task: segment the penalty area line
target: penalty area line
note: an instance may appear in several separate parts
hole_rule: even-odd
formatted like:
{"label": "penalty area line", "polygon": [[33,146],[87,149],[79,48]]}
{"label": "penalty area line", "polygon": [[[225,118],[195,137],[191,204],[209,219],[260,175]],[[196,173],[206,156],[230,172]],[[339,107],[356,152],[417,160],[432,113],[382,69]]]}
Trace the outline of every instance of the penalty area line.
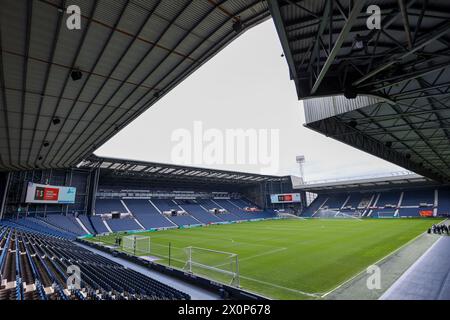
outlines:
{"label": "penalty area line", "polygon": [[242,258],[243,259],[239,259],[239,262],[242,261],[250,260],[256,258],[267,255],[283,251],[288,249],[286,247],[282,247],[280,248],[279,248],[272,250],[257,254]]}
{"label": "penalty area line", "polygon": [[[243,259],[238,258],[238,262],[240,263],[240,262],[249,260],[263,256],[275,253],[286,250],[288,249],[285,247],[281,247],[273,250],[272,250],[257,254],[242,258]],[[223,263],[213,266],[216,268],[224,266],[228,264],[229,263]],[[239,257],[239,254],[235,254],[238,255]]]}
{"label": "penalty area line", "polygon": [[276,288],[288,291],[307,296],[317,298],[318,298],[322,297],[318,294],[310,293],[299,290],[286,287],[282,286],[272,283],[260,280],[245,276],[239,275],[239,278],[245,279],[249,281],[253,281],[258,283],[263,284],[267,286],[271,286]]}

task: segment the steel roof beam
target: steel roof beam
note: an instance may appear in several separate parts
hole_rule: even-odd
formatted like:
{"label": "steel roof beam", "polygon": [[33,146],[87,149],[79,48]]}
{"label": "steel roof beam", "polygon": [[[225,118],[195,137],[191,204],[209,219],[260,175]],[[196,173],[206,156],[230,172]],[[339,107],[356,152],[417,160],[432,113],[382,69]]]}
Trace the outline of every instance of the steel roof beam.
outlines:
{"label": "steel roof beam", "polygon": [[446,97],[450,96],[450,92],[443,92],[445,93],[440,93],[428,94],[421,96],[417,96],[402,98],[395,100],[396,101],[402,101],[414,99],[416,100],[421,99],[428,99],[432,97]]}
{"label": "steel roof beam", "polygon": [[[422,16],[422,18],[430,18],[443,19],[450,18],[450,13],[444,11],[437,7],[427,6],[425,13],[423,7],[414,6],[417,1],[413,1],[409,0],[406,5],[408,12],[408,16],[415,16],[419,18]],[[398,3],[397,5],[386,3],[380,8],[382,16],[386,18],[382,22],[382,26],[388,26],[397,20],[398,13],[400,15]],[[310,25],[314,23],[318,25],[320,18],[310,17],[312,18],[306,18],[299,21],[298,19],[289,21],[286,21],[285,26],[288,31],[295,30],[298,25],[300,29],[303,28],[305,23],[306,24]],[[334,1],[338,11],[332,14],[338,13],[342,15],[342,17],[336,17],[334,21],[339,22],[346,21],[346,14],[343,7],[338,5],[339,1]],[[364,16],[358,17],[361,19],[366,18],[369,16],[366,14]]]}
{"label": "steel roof beam", "polygon": [[410,29],[410,24],[409,22],[407,8],[406,9],[404,0],[398,0],[400,9],[402,15],[402,19],[404,27],[408,45],[408,49],[411,50],[413,46],[413,42]]}
{"label": "steel roof beam", "polygon": [[419,30],[421,29],[423,18],[428,5],[428,0],[424,0],[422,6],[414,32],[413,37],[413,45],[415,44]]}
{"label": "steel roof beam", "polygon": [[[443,159],[434,146],[430,144],[420,130],[421,129],[416,127],[411,123],[410,119],[403,115],[402,120],[404,121],[409,125],[411,129],[420,139],[426,143],[436,156],[440,158],[447,166],[450,169],[450,165]],[[395,112],[400,113],[397,106],[391,105],[389,105]],[[418,153],[414,151],[417,155]]]}
{"label": "steel roof beam", "polygon": [[296,75],[297,75],[295,61],[293,58],[290,46],[289,45],[289,40],[287,39],[287,35],[281,14],[279,5],[277,0],[267,0],[268,5],[280,40],[290,71],[291,79],[295,79]]}
{"label": "steel roof beam", "polygon": [[[343,123],[338,118],[334,117],[308,124],[307,126],[312,129],[325,134],[328,136],[333,138],[338,135],[348,132],[348,134],[341,136],[338,140],[351,145],[359,149],[392,162],[403,167],[436,180],[437,181],[442,180],[439,176],[428,169],[413,162],[405,157],[405,155],[385,146],[384,144],[370,136],[360,133],[356,130]],[[439,172],[442,172],[430,162],[430,167]],[[419,154],[416,155],[425,163],[428,161]],[[396,136],[392,136],[392,139],[397,140]]]}
{"label": "steel roof beam", "polygon": [[[26,8],[27,12],[26,32],[25,47],[24,52],[25,54],[23,67],[22,72],[22,91],[21,98],[22,100],[20,114],[20,127],[19,140],[18,161],[20,164],[22,157],[23,135],[25,106],[26,102],[26,94],[25,92],[27,87],[28,73],[29,62],[28,57],[30,54],[30,40],[32,20],[33,4],[32,0],[27,0]],[[61,13],[58,17],[61,18]],[[31,152],[29,149],[28,151],[30,154]],[[58,19],[58,23],[61,21]]]}
{"label": "steel roof beam", "polygon": [[[366,130],[360,130],[365,133],[363,134],[378,135],[385,134],[386,132],[385,130],[390,130],[387,132],[391,133],[401,133],[408,132],[412,131],[410,125],[408,124],[404,124],[399,127],[404,126],[408,126],[408,128],[400,129],[392,129],[396,127],[394,126],[383,126],[379,128],[375,128]],[[415,130],[443,130],[450,129],[450,125],[446,126],[442,126],[426,127],[419,127]],[[419,138],[415,140],[420,140]],[[428,140],[428,136],[427,139],[425,140]],[[347,134],[349,133],[344,133]]]}
{"label": "steel roof beam", "polygon": [[[393,139],[399,143],[405,146],[409,150],[410,150],[409,146],[402,141],[401,139],[399,140],[397,136],[393,135],[388,129],[384,127],[380,124],[378,122],[372,121],[373,124],[377,126]],[[427,162],[434,168],[439,171],[439,169],[433,165],[434,164],[428,162],[426,158],[421,154],[414,150],[410,151],[415,154],[421,159],[425,162]],[[367,117],[367,115],[361,110],[357,110],[357,112],[358,112],[365,117]],[[428,176],[433,175],[431,176],[435,176],[433,174],[429,174]],[[395,111],[398,111],[394,108],[391,108]],[[399,164],[398,162],[392,161],[395,163]],[[366,136],[363,132],[362,135]],[[368,136],[369,137],[373,138],[374,137]],[[376,139],[373,140],[377,141]],[[388,150],[388,149],[389,148],[385,149]]]}
{"label": "steel roof beam", "polygon": [[[431,73],[439,71],[446,68],[450,67],[449,61],[441,64],[429,67],[419,70],[393,77],[381,79],[377,81],[362,85],[361,88],[364,87],[374,86],[378,84],[383,85],[380,87],[374,87],[373,91],[378,91],[395,86],[401,83],[419,78]],[[390,83],[389,81],[395,81]],[[386,84],[384,83],[389,82]]]}
{"label": "steel roof beam", "polygon": [[412,49],[401,55],[392,59],[388,62],[378,67],[370,72],[366,75],[353,82],[353,85],[356,86],[369,79],[397,63],[410,56],[434,41],[435,41],[446,34],[450,31],[450,22],[446,22],[443,26],[427,37],[425,37],[421,43],[417,45]]}
{"label": "steel roof beam", "polygon": [[366,0],[361,0],[355,2],[353,7],[344,26],[341,31],[341,32],[338,36],[333,48],[330,53],[326,61],[322,67],[318,76],[311,90],[312,96],[316,92],[329,69],[334,62],[335,58],[340,50],[342,45],[346,39],[357,18],[360,14]]}
{"label": "steel roof beam", "polygon": [[[321,18],[318,30],[315,35],[315,39],[312,43],[312,46],[308,52],[310,55],[307,68],[306,67],[307,71],[310,71],[313,63],[315,59],[320,57],[319,42],[327,26],[328,19],[331,17],[330,14],[331,10],[330,5],[331,0],[327,0],[329,1],[325,3],[322,17]],[[302,58],[302,63],[297,67],[301,68],[303,64],[303,60]],[[304,59],[307,56],[305,55]]]}
{"label": "steel roof beam", "polygon": [[[96,93],[84,110],[75,125],[73,125],[70,133],[65,140],[56,151],[55,156],[56,157],[60,154],[63,147],[67,145],[67,141],[71,136],[78,126],[81,120],[90,109],[92,103],[103,89],[110,78],[122,60],[128,52],[128,51],[135,42],[139,35],[158,6],[159,2],[155,6],[152,11],[148,12],[146,17],[140,27],[138,31],[133,38],[128,44],[126,48],[122,53],[119,59],[117,59],[113,67],[106,78],[104,78],[102,84],[98,88]],[[114,26],[112,30],[108,35],[107,39],[104,44],[93,65],[91,70],[94,71],[97,65],[103,56],[107,47],[110,43],[115,31],[122,20],[123,16],[131,2],[128,2],[131,0],[126,0],[125,4],[122,7],[119,16],[116,20]],[[78,93],[77,99],[82,95],[85,90],[85,87],[90,79],[91,75],[89,72],[87,79]],[[72,105],[70,110],[69,115],[71,115],[76,105],[76,100]],[[53,149],[53,145],[47,154],[46,157],[51,153],[49,152]],[[61,125],[60,130],[66,122],[64,121],[63,125]],[[109,104],[110,100],[109,100],[104,104]],[[98,112],[104,109],[100,108]]]}
{"label": "steel roof beam", "polygon": [[396,97],[400,97],[411,94],[426,92],[426,91],[438,89],[447,87],[447,89],[450,88],[450,82],[440,84],[426,87],[422,87],[418,89],[406,91],[394,94],[391,94],[390,97],[395,99]]}
{"label": "steel roof beam", "polygon": [[[91,17],[88,17],[82,14],[81,18],[92,21],[94,23],[104,28],[110,29],[112,33],[117,32],[127,37],[131,38],[135,35],[125,30],[121,29],[116,25],[109,25],[108,23],[95,19]],[[195,63],[195,59],[180,52],[156,43],[140,36],[138,38],[139,41],[150,45],[154,45],[161,49],[171,53],[171,54],[179,56],[183,58],[186,58]],[[56,9],[59,11],[62,9],[62,12],[64,12],[65,8],[60,8],[54,3],[48,0],[37,0]],[[160,15],[157,17],[167,22],[167,20],[164,16]],[[139,7],[134,0],[129,3]],[[143,8],[141,5],[140,7],[142,10]],[[127,1],[129,0],[124,0]]]}
{"label": "steel roof beam", "polygon": [[302,6],[296,2],[294,2],[290,0],[284,0],[287,2],[292,5],[293,5],[298,8],[306,12],[310,15],[316,18],[320,19],[320,13],[319,15],[306,8]]}
{"label": "steel roof beam", "polygon": [[[47,90],[47,84],[50,71],[51,67],[54,65],[53,56],[57,46],[58,41],[57,41],[61,26],[61,21],[58,22],[58,30],[56,36],[54,40],[52,53],[49,63],[48,61],[47,71],[44,89],[40,100],[39,111],[39,117],[36,118],[36,126],[41,116],[40,112],[44,98],[45,93]],[[80,52],[83,45],[84,45],[85,41],[91,22],[91,20],[89,20],[87,25],[84,29],[83,34],[76,50],[71,66],[69,66],[69,72],[74,68]],[[57,98],[57,102],[51,115],[52,120],[56,115],[57,111],[64,94],[66,87],[70,77],[68,73],[65,78],[63,88]],[[57,133],[53,142],[57,142],[56,141],[59,135],[62,131],[63,125],[67,120],[67,118],[64,118]],[[90,17],[93,16],[97,8],[98,1],[95,0],[91,8],[90,13]],[[42,162],[44,166],[48,155],[53,148],[55,144],[51,144]],[[49,121],[44,139],[47,140],[47,136],[51,126],[53,122]],[[61,20],[63,15],[64,11],[60,11],[60,15],[59,19]],[[39,150],[38,155],[42,152],[42,145]],[[74,106],[76,102],[76,98],[73,102]],[[65,7],[65,1],[62,6]],[[28,157],[28,163],[31,159]],[[34,134],[33,139],[34,141]]]}
{"label": "steel roof beam", "polygon": [[[445,127],[447,123],[445,121],[438,112],[437,113],[436,111],[435,116],[442,129],[447,137],[448,138],[450,138],[450,135],[448,129],[450,129]],[[434,110],[440,110],[435,106],[435,102],[436,102],[442,105],[443,103],[439,100],[433,98],[437,95],[433,95],[429,94],[425,96],[430,105],[433,109]],[[433,83],[430,84],[426,81],[422,79],[417,79],[417,81],[420,87],[424,88],[425,86],[434,85],[439,79],[442,74],[442,71],[436,78]],[[445,95],[448,96],[450,93],[443,93],[439,96]],[[449,106],[444,104],[444,108]],[[427,138],[427,143],[429,143],[429,141]]]}
{"label": "steel roof beam", "polygon": [[[294,36],[288,38],[289,42],[302,41],[306,40],[315,39],[317,38],[318,33],[316,30],[315,32],[311,32],[306,34],[302,34]],[[368,30],[366,26],[360,26],[356,27],[356,26],[350,31],[353,33],[361,33]],[[400,32],[403,32],[403,27],[393,27],[389,30]],[[340,32],[342,30],[337,28],[333,28],[332,30],[332,34],[336,34]],[[335,17],[333,17],[333,21],[335,21]]]}
{"label": "steel roof beam", "polygon": [[[376,47],[382,48],[386,48],[387,50],[391,49],[396,48],[396,46],[390,42],[378,42],[380,43]],[[312,50],[309,48],[305,48],[307,49],[302,49],[292,50],[292,54],[295,56],[299,55],[303,55],[308,53]],[[352,48],[353,46],[353,41],[351,42],[344,42],[341,47],[341,49],[345,49]],[[372,55],[360,55],[355,58],[363,59],[362,58],[366,59],[372,57]],[[351,58],[349,57],[354,58],[347,54],[347,55],[336,56],[336,59],[343,59],[346,57]],[[388,52],[384,52],[382,53],[378,53],[381,54],[389,54]],[[297,65],[302,66],[302,62]]]}
{"label": "steel roof beam", "polygon": [[[7,168],[20,169],[14,165],[12,161],[12,154],[11,139],[9,127],[9,121],[8,112],[9,108],[7,102],[6,93],[4,89],[5,84],[3,58],[3,50],[0,50],[0,78],[1,98],[3,109],[3,115],[5,123],[6,128],[5,129],[6,142],[8,151],[7,159],[4,159],[5,155],[0,152],[0,161],[3,163],[8,163]],[[2,32],[0,32],[0,46],[2,43]]]}

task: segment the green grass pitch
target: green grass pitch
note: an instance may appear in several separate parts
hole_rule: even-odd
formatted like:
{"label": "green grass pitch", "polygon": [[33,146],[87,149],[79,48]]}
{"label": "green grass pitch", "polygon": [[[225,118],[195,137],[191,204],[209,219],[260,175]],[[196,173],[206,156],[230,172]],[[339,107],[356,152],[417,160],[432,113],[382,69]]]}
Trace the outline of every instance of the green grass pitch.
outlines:
{"label": "green grass pitch", "polygon": [[[240,279],[240,284],[242,288],[276,299],[313,299],[329,291],[425,231],[437,220],[423,219],[312,219],[304,220],[291,219],[287,220],[271,220],[256,222],[250,222],[185,229],[178,229],[138,234],[151,237],[151,255],[164,257],[157,262],[168,264],[168,243],[171,242],[171,266],[182,268],[186,259],[185,247],[192,246],[223,251],[238,254]],[[112,244],[117,235],[110,235],[91,239]],[[211,264],[224,265],[219,262],[222,257],[211,257]]]}

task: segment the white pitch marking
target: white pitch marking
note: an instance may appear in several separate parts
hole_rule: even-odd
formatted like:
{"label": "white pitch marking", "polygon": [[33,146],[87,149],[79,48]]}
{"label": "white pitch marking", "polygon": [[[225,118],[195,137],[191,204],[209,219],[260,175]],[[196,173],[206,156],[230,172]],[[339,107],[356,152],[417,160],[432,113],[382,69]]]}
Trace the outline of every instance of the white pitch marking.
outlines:
{"label": "white pitch marking", "polygon": [[293,292],[299,294],[308,296],[316,298],[320,298],[320,295],[314,293],[310,293],[299,290],[294,289],[278,285],[260,280],[244,276],[240,275],[239,276],[239,277],[247,280],[257,282],[265,285],[270,286],[284,290]]}
{"label": "white pitch marking", "polygon": [[[423,232],[396,249],[385,256],[374,263],[370,264],[372,265],[376,265],[378,264],[392,255],[408,245],[423,235],[427,232]],[[325,298],[328,295],[354,279],[367,270],[367,265],[363,270],[355,274],[355,275],[348,279],[344,281],[337,286],[331,290],[322,295],[321,298]],[[439,222],[442,223],[442,222],[443,221]]]}
{"label": "white pitch marking", "polygon": [[288,249],[286,247],[282,247],[277,249],[276,249],[265,252],[258,254],[257,254],[240,259],[239,258],[239,262],[252,259],[263,256],[286,250]]}

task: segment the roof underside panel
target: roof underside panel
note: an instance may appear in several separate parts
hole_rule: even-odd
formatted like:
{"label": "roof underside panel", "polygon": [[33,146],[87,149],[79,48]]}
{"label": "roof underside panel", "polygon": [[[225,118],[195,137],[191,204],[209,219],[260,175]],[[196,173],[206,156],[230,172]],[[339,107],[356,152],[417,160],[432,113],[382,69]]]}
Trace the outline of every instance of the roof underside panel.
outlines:
{"label": "roof underside panel", "polygon": [[[74,0],[69,3],[81,8],[81,30],[69,30],[66,25],[66,2],[58,0],[1,0],[0,39],[1,46],[0,59],[0,170],[69,167],[79,162],[147,109],[244,31],[267,19],[270,15],[265,0],[179,0],[175,1],[139,0]],[[72,80],[71,71],[75,69],[81,70],[82,78],[77,81]],[[237,32],[232,28],[238,21],[243,24],[243,31]]]}
{"label": "roof underside panel", "polygon": [[[411,1],[395,0],[351,1],[311,0],[268,0],[269,5],[285,54],[300,99],[317,97],[323,101],[305,102],[307,111],[308,127],[362,150],[439,181],[450,181],[450,27],[450,2],[446,0]],[[367,28],[367,21],[374,12],[365,11],[371,5],[376,5],[380,10],[380,28]],[[358,99],[366,96],[381,98],[370,103]],[[335,102],[323,96],[339,96]]]}
{"label": "roof underside panel", "polygon": [[222,184],[228,184],[251,185],[264,182],[281,182],[290,183],[292,177],[288,176],[277,176],[238,172],[195,167],[146,162],[134,160],[111,158],[99,157],[92,155],[81,162],[77,167],[92,170],[100,169],[102,176],[115,177],[127,177],[135,179],[150,180],[158,180],[170,182],[178,182],[183,181],[207,184],[209,183]]}

